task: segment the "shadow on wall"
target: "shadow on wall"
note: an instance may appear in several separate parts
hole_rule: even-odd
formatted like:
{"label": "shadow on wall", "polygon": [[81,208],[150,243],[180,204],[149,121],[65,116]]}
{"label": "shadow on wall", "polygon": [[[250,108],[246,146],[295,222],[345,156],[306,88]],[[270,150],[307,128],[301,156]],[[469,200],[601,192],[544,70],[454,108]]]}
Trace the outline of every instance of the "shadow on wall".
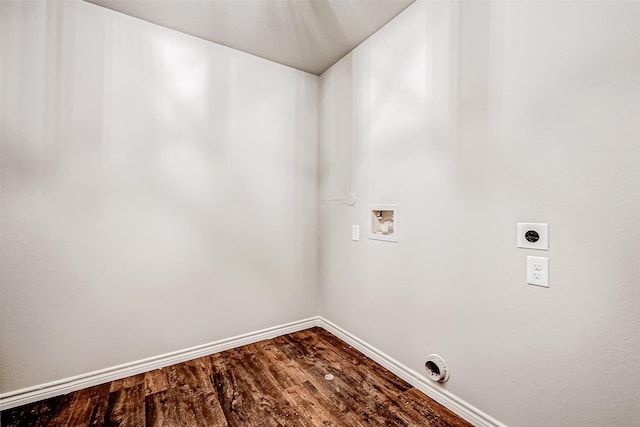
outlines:
{"label": "shadow on wall", "polygon": [[[79,1],[75,2],[2,2],[2,210],[3,232],[3,369],[13,373],[3,378],[3,390],[13,390],[180,349],[313,315],[315,286],[316,124],[316,77]],[[38,356],[48,355],[46,364]]]}

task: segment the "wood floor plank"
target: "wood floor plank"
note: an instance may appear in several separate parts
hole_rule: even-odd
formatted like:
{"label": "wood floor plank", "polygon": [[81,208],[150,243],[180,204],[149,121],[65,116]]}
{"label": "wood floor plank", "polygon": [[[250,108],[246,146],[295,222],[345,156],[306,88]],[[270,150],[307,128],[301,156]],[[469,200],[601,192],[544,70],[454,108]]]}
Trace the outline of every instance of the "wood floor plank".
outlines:
{"label": "wood floor plank", "polygon": [[200,395],[204,393],[213,394],[215,391],[210,379],[201,366],[184,363],[175,366],[175,380],[178,382],[173,387],[178,389],[183,395],[187,396]]}
{"label": "wood floor plank", "polygon": [[186,364],[190,366],[194,366],[198,367],[201,371],[203,371],[206,377],[210,376],[212,372],[212,369],[211,364],[209,360],[209,356],[204,356],[206,357],[202,357],[184,362]]}
{"label": "wood floor plank", "polygon": [[110,387],[109,383],[81,390],[72,394],[69,406],[68,415],[63,419],[56,421],[52,421],[52,424],[71,426],[103,426],[105,418],[108,402]]}
{"label": "wood floor plank", "polygon": [[101,427],[105,425],[105,422],[108,405],[108,400],[109,394],[106,392],[109,384],[104,384],[104,393],[97,394],[92,397],[92,402],[94,403],[89,420],[88,426],[95,427]]}
{"label": "wood floor plank", "polygon": [[290,404],[282,395],[282,391],[279,387],[275,386],[275,382],[270,383],[268,377],[264,375],[256,376],[251,373],[256,371],[253,369],[251,359],[255,357],[254,351],[245,355],[234,354],[231,368],[236,375],[237,380],[242,382],[238,385],[251,395],[255,403],[256,407],[253,417],[256,419],[261,419],[268,420],[265,425],[276,426],[282,425],[288,423],[294,423],[291,425],[298,425],[294,422],[295,414]]}
{"label": "wood floor plank", "polygon": [[1,425],[6,427],[27,426],[203,426],[226,427],[352,427],[369,426],[418,427],[467,427],[471,425],[417,390],[409,384],[322,328],[313,328],[163,368],[5,411],[0,414]]}
{"label": "wood floor plank", "polygon": [[193,422],[193,424],[186,423],[185,425],[201,426],[206,427],[206,426],[225,427],[229,426],[226,420],[226,418],[216,394],[212,393],[207,393],[205,394],[199,395],[190,400],[182,407],[182,411],[190,415]]}
{"label": "wood floor plank", "polygon": [[[110,393],[105,418],[105,424],[111,426],[129,427],[138,426],[144,426],[145,422],[145,408],[144,383],[139,383],[131,387],[121,388]],[[135,382],[139,382],[138,378]]]}
{"label": "wood floor plank", "polygon": [[431,399],[424,399],[425,395],[417,389],[413,388],[404,393],[400,401],[407,407],[412,407],[420,414],[426,425],[437,427],[467,427],[471,425],[459,417],[451,411]]}
{"label": "wood floor plank", "polygon": [[[180,425],[193,426],[205,425],[214,425],[219,424],[219,420],[216,419],[216,413],[213,412],[213,408],[206,407],[205,396],[202,394],[196,394],[194,395],[179,395],[178,404],[178,410],[180,422]],[[223,420],[224,418],[224,414],[222,414]],[[213,396],[211,393],[209,396]]]}
{"label": "wood floor plank", "polygon": [[[364,419],[378,418],[370,406],[366,398],[359,402],[354,397],[358,395],[358,391],[351,390],[339,382],[325,380],[324,375],[337,371],[328,368],[320,359],[316,363],[311,363],[314,350],[308,347],[302,346],[295,340],[289,340],[285,337],[273,340],[279,344],[275,351],[280,351],[288,357],[287,369],[299,378],[306,378],[303,384],[305,391],[311,395],[332,413],[335,420],[341,420],[346,425],[360,426]],[[309,344],[305,334],[298,334],[297,337]],[[382,421],[378,419],[379,425],[385,425]],[[363,409],[362,413],[358,409]]]}
{"label": "wood floor plank", "polygon": [[293,379],[288,371],[282,367],[287,359],[285,355],[275,350],[275,345],[269,340],[258,344],[258,352],[259,358],[258,360],[263,370],[271,375],[278,384],[279,387],[283,389],[287,389],[294,386],[298,386],[299,382]]}
{"label": "wood floor plank", "polygon": [[336,426],[335,421],[336,414],[334,413],[315,396],[306,392],[300,388],[305,386],[293,386],[284,390],[283,394],[288,401],[296,408],[303,421],[305,426]]}
{"label": "wood floor plank", "polygon": [[111,387],[110,391],[113,392],[121,390],[123,388],[128,388],[136,386],[144,383],[145,373],[137,375],[131,376],[111,382]]}
{"label": "wood floor plank", "polygon": [[1,412],[0,415],[1,425],[4,427],[31,427],[29,426],[41,427],[53,425],[52,420],[65,412],[73,395],[68,394],[32,403]]}
{"label": "wood floor plank", "polygon": [[[292,423],[294,419],[299,418],[296,413],[295,406],[290,403],[283,394],[283,390],[278,383],[269,372],[264,370],[259,360],[263,355],[259,347],[254,346],[251,352],[240,358],[236,358],[235,371],[244,374],[250,386],[252,394],[257,401],[261,418],[266,418],[273,419],[276,425],[284,425],[288,423]],[[254,375],[255,372],[261,372],[261,375]]]}
{"label": "wood floor plank", "polygon": [[145,396],[145,426],[164,427],[180,426],[182,421],[180,411],[180,399],[174,389],[169,389]]}
{"label": "wood floor plank", "polygon": [[255,425],[256,419],[256,404],[251,393],[246,390],[242,383],[232,371],[226,370],[218,370],[212,374],[212,382],[216,387],[216,393],[227,422],[232,426],[240,426],[242,425],[251,426]]}
{"label": "wood floor plank", "polygon": [[160,369],[155,370],[146,372],[144,375],[145,392],[145,396],[156,393],[161,391],[165,391],[169,386],[164,370]]}

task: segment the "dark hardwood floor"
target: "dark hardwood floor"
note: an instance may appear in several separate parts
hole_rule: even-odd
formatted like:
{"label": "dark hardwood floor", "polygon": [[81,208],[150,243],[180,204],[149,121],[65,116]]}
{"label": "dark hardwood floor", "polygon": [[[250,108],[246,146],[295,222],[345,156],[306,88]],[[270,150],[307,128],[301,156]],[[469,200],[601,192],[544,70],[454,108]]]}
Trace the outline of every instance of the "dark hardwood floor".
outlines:
{"label": "dark hardwood floor", "polygon": [[[307,330],[208,356],[5,411],[0,414],[0,425],[5,426],[260,426],[430,426],[437,427],[470,425],[384,368],[321,328]],[[327,374],[333,375],[333,380],[324,379]]]}

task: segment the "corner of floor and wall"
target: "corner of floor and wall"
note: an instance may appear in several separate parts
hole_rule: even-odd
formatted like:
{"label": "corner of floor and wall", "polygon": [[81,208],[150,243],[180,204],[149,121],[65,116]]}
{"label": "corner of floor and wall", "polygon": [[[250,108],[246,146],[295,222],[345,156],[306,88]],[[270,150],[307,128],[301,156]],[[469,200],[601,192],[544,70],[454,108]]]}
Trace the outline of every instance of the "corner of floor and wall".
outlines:
{"label": "corner of floor and wall", "polygon": [[[82,2],[0,2],[0,122],[2,190],[0,399],[5,407],[311,326],[322,326],[478,426],[633,426],[640,422],[640,288],[636,284],[640,271],[640,167],[640,2],[433,2],[419,0],[319,77]],[[397,242],[369,239],[371,205],[396,205]],[[517,222],[549,223],[549,251],[516,248]],[[549,287],[526,285],[526,256],[549,258]],[[431,383],[424,373],[425,358],[434,352],[445,359],[452,375],[447,383]],[[337,200],[352,193],[356,196],[355,206]],[[352,225],[360,225],[359,240],[352,240]]]}

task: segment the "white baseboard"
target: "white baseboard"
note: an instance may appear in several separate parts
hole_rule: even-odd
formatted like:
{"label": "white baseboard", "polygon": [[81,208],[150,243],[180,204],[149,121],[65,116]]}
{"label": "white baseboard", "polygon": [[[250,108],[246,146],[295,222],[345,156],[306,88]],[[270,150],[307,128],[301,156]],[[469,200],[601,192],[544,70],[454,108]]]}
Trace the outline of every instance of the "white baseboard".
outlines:
{"label": "white baseboard", "polygon": [[477,427],[506,427],[505,425],[444,389],[434,386],[430,380],[397,361],[381,351],[324,318],[318,317],[317,325],[344,341],[410,384],[434,400]]}
{"label": "white baseboard", "polygon": [[320,316],[310,318],[285,324],[198,346],[100,370],[6,393],[0,395],[0,410],[4,410],[41,400],[65,394],[85,388],[124,378],[234,348],[317,326],[321,327],[344,341],[407,382],[437,402],[441,404],[477,427],[506,427],[506,426],[448,391],[437,387],[424,377],[374,347]]}
{"label": "white baseboard", "polygon": [[208,355],[264,340],[310,328],[318,325],[318,317],[310,318],[277,326],[186,349],[173,352],[120,365],[43,384],[5,393],[0,396],[0,410],[4,410],[41,400],[65,394],[85,388],[124,378]]}

